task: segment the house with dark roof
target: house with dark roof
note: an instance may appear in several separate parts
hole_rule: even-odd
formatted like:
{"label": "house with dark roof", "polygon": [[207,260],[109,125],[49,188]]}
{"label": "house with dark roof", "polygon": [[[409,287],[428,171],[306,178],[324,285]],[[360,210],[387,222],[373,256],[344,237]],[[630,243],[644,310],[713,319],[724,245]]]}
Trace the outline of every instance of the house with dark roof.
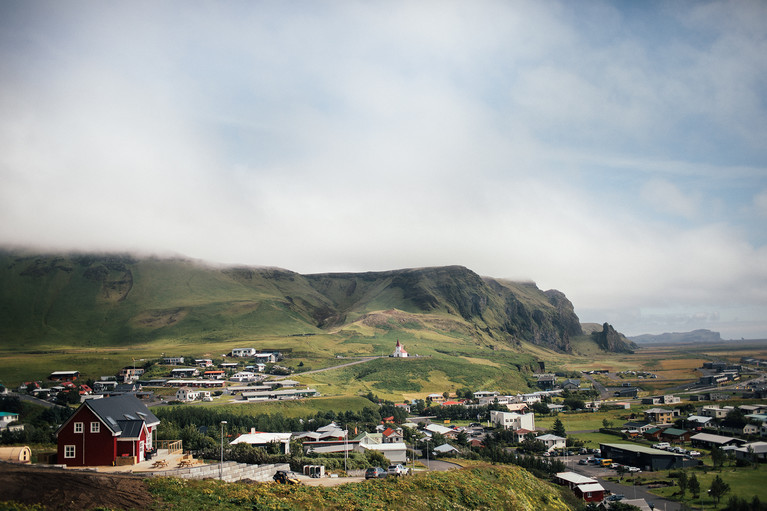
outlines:
{"label": "house with dark roof", "polygon": [[94,400],[86,400],[66,422],[57,430],[58,444],[58,463],[70,466],[103,466],[114,465],[119,458],[127,458],[127,464],[138,463],[147,459],[146,453],[153,450],[153,433],[161,421],[139,399],[131,394]]}

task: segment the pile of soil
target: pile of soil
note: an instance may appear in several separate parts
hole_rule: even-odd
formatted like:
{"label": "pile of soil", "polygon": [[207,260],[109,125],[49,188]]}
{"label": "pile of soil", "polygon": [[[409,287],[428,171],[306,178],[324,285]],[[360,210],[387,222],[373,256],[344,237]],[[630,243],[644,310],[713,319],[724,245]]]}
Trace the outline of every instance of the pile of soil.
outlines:
{"label": "pile of soil", "polygon": [[6,463],[0,463],[0,501],[13,501],[26,504],[39,504],[52,511],[67,510],[88,510],[99,507],[120,510],[145,509],[153,507],[154,500],[148,492],[145,479],[136,476],[113,474],[101,474],[93,472],[67,470],[63,469]]}

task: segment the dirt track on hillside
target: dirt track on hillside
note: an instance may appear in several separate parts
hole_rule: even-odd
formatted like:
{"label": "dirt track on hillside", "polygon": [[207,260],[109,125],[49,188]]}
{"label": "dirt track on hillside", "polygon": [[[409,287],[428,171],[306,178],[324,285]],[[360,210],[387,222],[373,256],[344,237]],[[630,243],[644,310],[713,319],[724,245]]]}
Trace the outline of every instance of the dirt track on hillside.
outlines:
{"label": "dirt track on hillside", "polygon": [[75,510],[89,510],[97,507],[124,510],[150,508],[154,502],[146,487],[145,480],[141,477],[59,469],[0,463],[0,501],[12,501],[28,504],[41,504],[48,510],[54,511]]}

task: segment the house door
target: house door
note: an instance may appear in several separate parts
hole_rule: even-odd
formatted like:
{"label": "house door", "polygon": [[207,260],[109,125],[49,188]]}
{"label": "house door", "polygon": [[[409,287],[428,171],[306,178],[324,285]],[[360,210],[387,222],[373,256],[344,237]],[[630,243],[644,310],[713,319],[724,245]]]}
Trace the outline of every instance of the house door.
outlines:
{"label": "house door", "polygon": [[143,440],[139,442],[139,452],[138,454],[139,458],[139,462],[141,462],[145,460],[145,444]]}

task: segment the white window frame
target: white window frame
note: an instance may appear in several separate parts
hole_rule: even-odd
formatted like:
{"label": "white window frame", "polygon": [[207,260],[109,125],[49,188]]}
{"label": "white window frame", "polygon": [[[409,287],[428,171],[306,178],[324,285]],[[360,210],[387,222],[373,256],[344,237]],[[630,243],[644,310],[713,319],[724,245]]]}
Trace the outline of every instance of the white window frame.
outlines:
{"label": "white window frame", "polygon": [[74,459],[76,456],[76,446],[74,445],[65,445],[64,448],[64,458],[67,459]]}
{"label": "white window frame", "polygon": [[78,434],[84,432],[84,423],[82,422],[74,422],[73,431]]}
{"label": "white window frame", "polygon": [[90,425],[90,433],[100,433],[100,422],[91,422]]}

